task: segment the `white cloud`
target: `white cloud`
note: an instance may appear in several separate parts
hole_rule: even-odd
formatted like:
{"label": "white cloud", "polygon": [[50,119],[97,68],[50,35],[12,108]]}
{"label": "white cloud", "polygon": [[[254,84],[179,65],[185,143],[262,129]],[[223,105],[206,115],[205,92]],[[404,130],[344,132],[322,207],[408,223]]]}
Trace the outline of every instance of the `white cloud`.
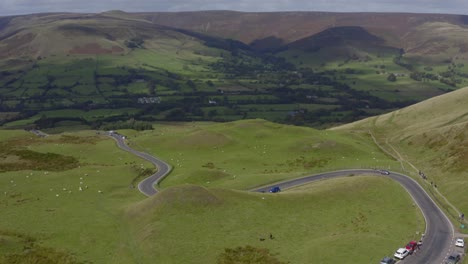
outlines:
{"label": "white cloud", "polygon": [[259,0],[255,1],[249,0],[158,0],[59,0],[0,0],[0,15],[4,15],[47,12],[57,12],[61,11],[72,12],[99,12],[117,9],[127,11],[181,11],[204,10],[227,10],[250,11],[324,11],[347,12],[400,12],[433,13],[445,13],[468,14],[468,6],[464,0],[447,0],[443,1],[437,0]]}

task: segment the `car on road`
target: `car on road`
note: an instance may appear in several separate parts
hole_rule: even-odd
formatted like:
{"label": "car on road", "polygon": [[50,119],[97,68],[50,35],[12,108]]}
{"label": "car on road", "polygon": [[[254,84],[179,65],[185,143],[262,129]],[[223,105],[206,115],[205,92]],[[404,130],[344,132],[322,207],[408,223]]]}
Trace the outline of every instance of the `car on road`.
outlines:
{"label": "car on road", "polygon": [[272,187],[269,191],[270,193],[274,193],[281,192],[281,188],[279,186],[276,186]]}
{"label": "car on road", "polygon": [[458,238],[457,240],[456,238],[455,246],[463,248],[464,246],[464,239],[460,238]]}
{"label": "car on road", "polygon": [[382,170],[379,172],[383,175],[389,175],[390,173],[390,172],[386,170]]}
{"label": "car on road", "polygon": [[384,257],[380,262],[380,264],[393,264],[397,262],[392,258],[388,257]]}
{"label": "car on road", "polygon": [[411,253],[412,253],[416,250],[417,246],[417,242],[415,241],[411,241],[406,245],[406,249]]}
{"label": "car on road", "polygon": [[407,256],[408,256],[410,252],[405,248],[400,248],[395,252],[394,257],[401,260],[403,259]]}
{"label": "car on road", "polygon": [[455,264],[459,262],[460,260],[460,255],[458,254],[454,254],[450,255],[447,259],[445,263],[448,264]]}

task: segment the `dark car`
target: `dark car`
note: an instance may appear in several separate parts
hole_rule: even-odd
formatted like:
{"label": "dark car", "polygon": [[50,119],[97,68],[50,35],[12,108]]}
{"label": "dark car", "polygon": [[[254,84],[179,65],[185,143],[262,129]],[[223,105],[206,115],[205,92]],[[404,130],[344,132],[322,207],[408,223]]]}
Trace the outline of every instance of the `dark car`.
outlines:
{"label": "dark car", "polygon": [[380,262],[380,264],[393,264],[397,262],[392,258],[388,257],[384,257]]}
{"label": "dark car", "polygon": [[458,254],[454,254],[450,255],[447,259],[445,263],[448,264],[454,264],[459,262],[460,260],[460,255]]}
{"label": "dark car", "polygon": [[280,187],[278,186],[274,186],[276,187],[272,187],[269,191],[271,193],[276,193],[281,191]]}

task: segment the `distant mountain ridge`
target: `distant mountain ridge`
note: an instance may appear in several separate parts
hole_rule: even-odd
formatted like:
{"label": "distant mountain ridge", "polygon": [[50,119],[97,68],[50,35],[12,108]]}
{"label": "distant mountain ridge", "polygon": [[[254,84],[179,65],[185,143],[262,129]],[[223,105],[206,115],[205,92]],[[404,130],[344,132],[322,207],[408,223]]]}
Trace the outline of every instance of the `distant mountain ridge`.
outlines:
{"label": "distant mountain ridge", "polygon": [[[199,12],[162,13],[146,13],[137,15],[154,23],[201,32],[226,38],[231,38],[239,40],[247,44],[251,44],[260,40],[270,38],[285,45],[314,35],[334,27],[360,27],[385,41],[387,46],[418,52],[417,47],[431,38],[431,24],[440,23],[451,25],[455,29],[467,29],[468,17],[461,15],[426,14],[394,13],[339,13],[317,12],[282,12],[260,13],[248,13],[228,11],[201,11]],[[421,36],[417,39],[411,38],[412,33],[424,31],[428,36]]]}
{"label": "distant mountain ridge", "polygon": [[[314,39],[323,38],[327,34],[336,34],[341,29],[361,29],[360,33],[347,35],[357,41],[360,37],[365,38],[360,42],[369,42],[368,36],[374,36],[373,44],[395,48],[402,48],[406,51],[418,55],[437,55],[442,53],[457,54],[468,57],[468,17],[460,15],[381,13],[338,13],[316,12],[285,12],[251,13],[227,11],[128,13],[117,10],[98,14],[53,13],[6,17],[0,19],[0,57],[25,56],[37,56],[51,54],[47,49],[54,49],[59,53],[68,53],[74,48],[72,43],[67,43],[67,38],[75,38],[92,37],[99,45],[111,50],[113,46],[125,49],[123,41],[137,35],[149,36],[158,35],[155,31],[162,30],[171,31],[176,30],[180,33],[193,37],[208,36],[239,41],[255,49],[263,51],[273,51],[290,47],[298,47],[299,43],[308,44]],[[53,40],[67,34],[66,39],[61,39],[63,45],[51,44],[47,40]],[[329,42],[335,39],[329,36]],[[39,26],[41,34],[37,34]]]}

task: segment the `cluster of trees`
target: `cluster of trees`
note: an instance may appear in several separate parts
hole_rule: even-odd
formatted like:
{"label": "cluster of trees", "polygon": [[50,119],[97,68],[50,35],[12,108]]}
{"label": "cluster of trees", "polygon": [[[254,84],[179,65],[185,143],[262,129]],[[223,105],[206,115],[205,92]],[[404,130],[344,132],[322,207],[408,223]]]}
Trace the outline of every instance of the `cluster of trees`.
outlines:
{"label": "cluster of trees", "polygon": [[417,81],[421,81],[430,80],[435,81],[439,80],[440,82],[453,87],[456,87],[457,85],[462,83],[462,79],[456,78],[456,76],[461,74],[456,73],[453,71],[448,71],[442,72],[437,75],[436,74],[423,72],[414,71],[410,74],[410,78]]}
{"label": "cluster of trees", "polygon": [[132,49],[139,48],[143,48],[144,40],[143,38],[139,37],[135,37],[125,41],[125,45],[129,48]]}

